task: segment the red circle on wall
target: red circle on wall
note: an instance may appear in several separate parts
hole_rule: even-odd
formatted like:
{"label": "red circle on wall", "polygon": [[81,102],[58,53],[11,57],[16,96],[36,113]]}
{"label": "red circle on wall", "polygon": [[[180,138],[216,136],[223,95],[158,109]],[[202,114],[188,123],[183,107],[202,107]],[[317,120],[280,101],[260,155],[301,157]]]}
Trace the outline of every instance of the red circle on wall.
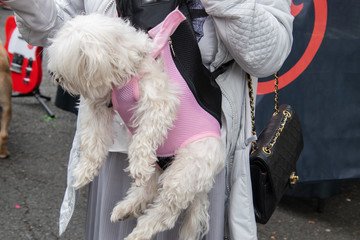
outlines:
{"label": "red circle on wall", "polygon": [[[299,60],[289,71],[279,77],[279,89],[280,89],[286,86],[296,79],[309,65],[313,59],[317,52],[323,40],[326,28],[327,20],[327,0],[313,0],[315,16],[313,32],[311,38],[307,47],[301,58]],[[274,91],[274,79],[267,81],[258,83],[257,94],[261,95],[270,93]],[[295,16],[301,11],[303,4],[297,6],[297,5],[292,4],[292,14]]]}

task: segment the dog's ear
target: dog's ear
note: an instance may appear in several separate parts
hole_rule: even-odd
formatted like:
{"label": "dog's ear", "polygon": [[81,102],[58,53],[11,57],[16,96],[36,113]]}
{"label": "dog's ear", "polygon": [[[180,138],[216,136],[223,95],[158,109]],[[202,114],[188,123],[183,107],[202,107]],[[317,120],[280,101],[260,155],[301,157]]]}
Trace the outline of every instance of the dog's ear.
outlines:
{"label": "dog's ear", "polygon": [[150,53],[152,49],[152,42],[147,34],[141,31],[136,30],[129,22],[123,20],[118,18],[119,19],[111,19],[111,21],[116,21],[115,28],[112,32],[114,38],[107,42],[109,49],[113,55],[113,69],[115,70],[114,75],[119,77],[116,79],[122,81],[113,84],[120,85],[128,80],[133,76],[137,76],[139,73],[141,65],[145,58],[150,56]]}
{"label": "dog's ear", "polygon": [[49,56],[48,69],[50,72],[54,72],[56,76],[60,77],[61,81],[59,83],[69,92],[76,95],[79,94],[85,96],[91,93],[93,98],[102,97],[106,95],[112,88],[111,83],[105,81],[111,78],[111,55],[106,43],[97,34],[102,30],[95,26],[92,30],[90,26],[95,21],[84,16],[80,16],[66,22],[51,41],[51,45],[46,49]]}
{"label": "dog's ear", "polygon": [[151,42],[148,36],[143,32],[138,31],[127,22],[119,18],[112,18],[97,14],[92,14],[85,16],[79,16],[65,23],[52,40],[52,43],[48,49],[49,55],[49,70],[56,72],[64,79],[64,85],[70,82],[72,84],[68,88],[76,90],[82,94],[90,89],[97,92],[101,88],[111,89],[114,85],[120,87],[128,82],[131,77],[139,74],[139,68],[144,57],[148,56],[151,49]]}
{"label": "dog's ear", "polygon": [[[91,85],[95,87],[99,85],[106,84],[115,85],[119,87],[128,82],[131,77],[139,74],[139,68],[144,57],[148,56],[152,48],[152,43],[148,35],[141,31],[136,30],[129,22],[119,18],[112,18],[97,14],[92,14],[87,16],[82,16],[84,22],[77,31],[81,39],[80,45],[82,69],[87,68],[87,72],[89,79]],[[103,77],[104,81],[98,80]]]}
{"label": "dog's ear", "polygon": [[[151,50],[151,41],[147,34],[137,30],[128,23],[120,19],[106,18],[103,27],[98,32],[92,31],[91,33],[83,35],[83,40],[80,47],[82,52],[81,56],[82,60],[83,68],[88,68],[89,77],[105,78],[105,84],[115,85],[119,87],[127,83],[132,76],[137,76],[139,73],[139,68],[145,57],[148,57]],[[99,82],[95,79],[92,80],[96,82],[88,83],[94,86],[104,83]]]}

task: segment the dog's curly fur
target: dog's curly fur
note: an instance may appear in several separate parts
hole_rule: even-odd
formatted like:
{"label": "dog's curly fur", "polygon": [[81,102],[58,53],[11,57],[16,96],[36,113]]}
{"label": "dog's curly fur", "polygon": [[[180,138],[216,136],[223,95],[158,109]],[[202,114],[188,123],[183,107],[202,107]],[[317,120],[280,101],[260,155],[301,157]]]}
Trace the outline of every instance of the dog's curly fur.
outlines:
{"label": "dog's curly fur", "polygon": [[5,49],[0,39],[0,158],[7,158],[10,154],[8,150],[8,128],[11,120],[12,114],[11,101],[12,87],[12,83],[10,71],[9,66],[9,57]]}
{"label": "dog's curly fur", "polygon": [[130,216],[138,217],[138,225],[125,240],[150,239],[159,232],[173,227],[182,210],[187,210],[179,239],[198,239],[208,232],[209,216],[207,212],[209,205],[207,194],[213,185],[214,178],[224,165],[224,152],[221,140],[214,138],[204,138],[190,143],[175,152],[175,160],[164,172],[155,167],[157,161],[156,150],[164,141],[176,117],[179,101],[177,89],[168,80],[161,59],[154,60],[150,54],[153,48],[153,43],[146,33],[138,31],[127,22],[119,18],[111,18],[96,14],[86,16],[80,16],[68,21],[56,35],[48,49],[49,59],[48,68],[62,87],[72,94],[81,94],[79,117],[79,133],[81,137],[81,153],[80,160],[74,172],[76,188],[80,188],[93,180],[104,161],[114,138],[111,127],[114,114],[113,109],[108,107],[111,100],[112,88],[121,88],[129,82],[132,76],[141,76],[139,83],[140,98],[136,107],[133,124],[136,130],[132,137],[128,151],[129,165],[127,170],[134,181],[126,197],[115,206],[111,215],[111,221],[123,220]]}

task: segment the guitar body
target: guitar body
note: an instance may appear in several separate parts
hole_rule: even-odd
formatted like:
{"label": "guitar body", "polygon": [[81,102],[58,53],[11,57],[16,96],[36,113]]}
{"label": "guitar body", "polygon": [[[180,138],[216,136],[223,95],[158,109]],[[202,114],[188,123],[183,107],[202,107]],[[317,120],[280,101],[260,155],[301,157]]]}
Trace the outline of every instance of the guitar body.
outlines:
{"label": "guitar body", "polygon": [[18,92],[22,94],[27,94],[32,92],[36,90],[39,86],[41,82],[42,76],[42,68],[41,64],[42,58],[42,47],[35,47],[30,45],[24,40],[19,32],[18,28],[16,24],[14,16],[10,16],[6,21],[5,26],[6,41],[4,46],[8,53],[9,54],[11,75],[13,84],[13,91]]}

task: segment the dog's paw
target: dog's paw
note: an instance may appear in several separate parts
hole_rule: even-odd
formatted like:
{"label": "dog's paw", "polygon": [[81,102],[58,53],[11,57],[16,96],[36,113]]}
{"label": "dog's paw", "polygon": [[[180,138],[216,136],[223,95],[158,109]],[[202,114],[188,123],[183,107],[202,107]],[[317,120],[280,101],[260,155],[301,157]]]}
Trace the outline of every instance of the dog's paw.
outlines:
{"label": "dog's paw", "polygon": [[72,185],[76,190],[81,188],[91,182],[90,180],[86,179],[83,177],[78,177],[74,178],[76,179],[73,185]]}
{"label": "dog's paw", "polygon": [[114,208],[111,215],[111,219],[110,219],[112,222],[121,221],[125,220],[130,217],[134,217],[137,218],[142,215],[144,211],[147,207],[148,203],[144,197],[145,196],[141,196],[139,197],[133,196],[132,198],[128,198],[122,201],[118,202],[116,206]]}
{"label": "dog's paw", "polygon": [[10,152],[8,150],[6,146],[1,146],[1,139],[0,141],[0,159],[4,159],[9,157],[10,156]]}
{"label": "dog's paw", "polygon": [[126,220],[128,218],[132,215],[130,210],[131,206],[127,206],[129,205],[122,202],[119,202],[114,208],[111,214],[111,219],[110,217],[111,222],[114,222]]}
{"label": "dog's paw", "polygon": [[151,235],[148,230],[148,232],[144,231],[134,231],[128,235],[124,240],[150,240],[152,239],[152,235]]}
{"label": "dog's paw", "polygon": [[73,186],[76,189],[78,189],[86,185],[92,181],[97,174],[98,172],[92,168],[84,165],[85,164],[78,164],[74,170],[73,175],[75,179]]}
{"label": "dog's paw", "polygon": [[0,153],[0,159],[5,159],[9,157],[10,155],[10,153],[8,152],[3,152],[5,153]]}

